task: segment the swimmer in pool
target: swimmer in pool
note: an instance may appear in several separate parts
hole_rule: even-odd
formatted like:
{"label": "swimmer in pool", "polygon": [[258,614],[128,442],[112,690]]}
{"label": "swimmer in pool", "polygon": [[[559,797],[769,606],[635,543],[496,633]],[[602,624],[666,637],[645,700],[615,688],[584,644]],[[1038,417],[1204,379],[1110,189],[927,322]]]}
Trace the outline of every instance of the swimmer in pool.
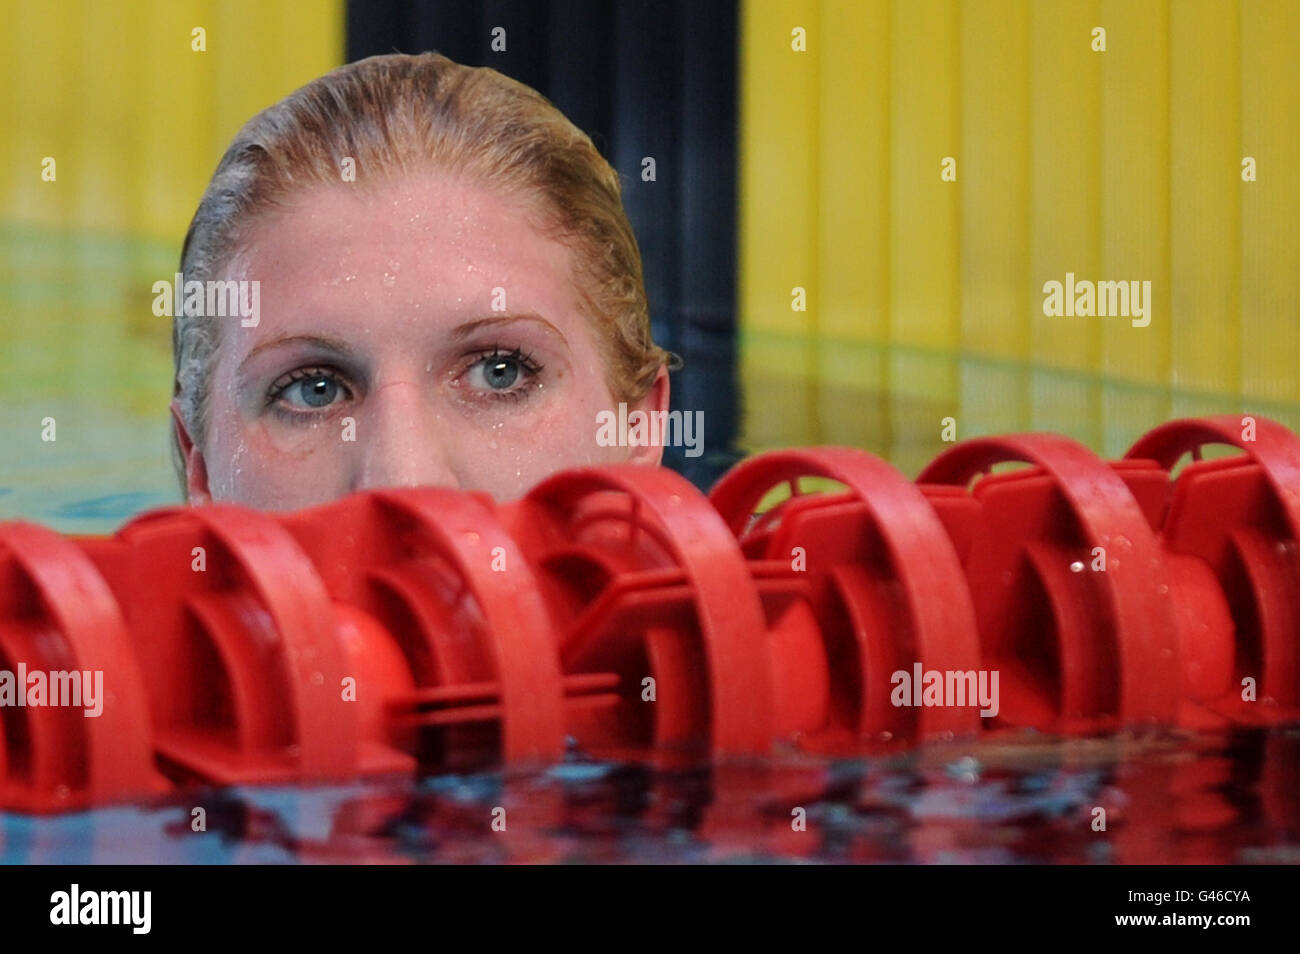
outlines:
{"label": "swimmer in pool", "polygon": [[657,466],[663,449],[657,446],[601,446],[597,415],[618,410],[667,411],[669,353],[652,343],[639,249],[622,206],[617,175],[583,134],[537,92],[490,69],[465,67],[436,54],[376,56],[332,71],[255,116],[231,143],[205,192],[186,236],[180,266],[185,282],[258,282],[257,321],[186,314],[174,319],[175,385],[171,407],[180,474],[190,503],[231,502],[269,510],[296,510],[369,488],[426,485],[485,491],[502,500],[517,498],[545,477],[566,468],[620,462]]}

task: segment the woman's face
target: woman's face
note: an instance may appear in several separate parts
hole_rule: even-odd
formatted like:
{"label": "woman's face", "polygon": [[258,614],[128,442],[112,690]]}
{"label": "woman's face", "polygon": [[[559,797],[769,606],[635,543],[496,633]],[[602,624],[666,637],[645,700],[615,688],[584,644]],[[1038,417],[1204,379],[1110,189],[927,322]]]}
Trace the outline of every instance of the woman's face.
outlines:
{"label": "woman's face", "polygon": [[[549,474],[572,467],[621,461],[658,464],[662,448],[599,446],[597,414],[617,408],[590,322],[579,309],[570,249],[535,230],[518,200],[471,182],[431,173],[365,192],[342,184],[307,192],[291,206],[259,221],[223,278],[260,282],[260,316],[254,328],[235,318],[204,318],[224,323],[210,376],[209,427],[203,447],[194,447],[172,405],[186,463],[190,502],[227,501],[270,510],[299,509],[368,488],[430,484],[486,492],[501,500],[515,499]],[[667,410],[668,389],[663,369],[653,389],[634,409]]]}

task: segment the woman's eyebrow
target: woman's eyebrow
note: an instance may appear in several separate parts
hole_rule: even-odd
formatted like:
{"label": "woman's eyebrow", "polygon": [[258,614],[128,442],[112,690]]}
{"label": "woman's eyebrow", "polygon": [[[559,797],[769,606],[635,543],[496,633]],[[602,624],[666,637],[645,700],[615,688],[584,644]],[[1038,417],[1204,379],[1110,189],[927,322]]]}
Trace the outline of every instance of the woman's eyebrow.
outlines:
{"label": "woman's eyebrow", "polygon": [[236,372],[241,377],[247,364],[261,352],[287,344],[308,344],[326,351],[331,351],[345,358],[355,356],[355,350],[342,339],[322,335],[306,334],[281,334],[264,341],[253,347],[237,367]]}
{"label": "woman's eyebrow", "polygon": [[555,336],[567,346],[567,338],[556,326],[535,312],[515,312],[495,315],[468,321],[451,330],[450,336],[453,341],[459,341],[482,329],[504,324],[523,322],[530,322],[539,326],[545,331]]}

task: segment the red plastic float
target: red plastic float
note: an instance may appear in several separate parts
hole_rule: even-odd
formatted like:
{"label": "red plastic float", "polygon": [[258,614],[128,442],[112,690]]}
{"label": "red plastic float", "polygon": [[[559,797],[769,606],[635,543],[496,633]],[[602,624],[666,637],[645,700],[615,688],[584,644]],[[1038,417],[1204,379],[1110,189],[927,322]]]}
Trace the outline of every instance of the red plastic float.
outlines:
{"label": "red plastic float", "polygon": [[[789,745],[813,751],[868,751],[883,740],[921,741],[1002,727],[1085,733],[1124,726],[1261,724],[1300,718],[1300,439],[1274,421],[1229,417],[1169,422],[1138,441],[1123,461],[1104,463],[1078,443],[1048,434],[982,438],[952,446],[911,483],[888,464],[857,449],[825,448],[764,453],[738,465],[706,497],[672,471],[625,466],[561,472],[510,505],[476,494],[429,488],[370,492],[290,515],[226,507],[164,509],[133,520],[111,538],[69,539],[27,523],[0,523],[0,809],[46,813],[150,797],[195,782],[219,785],[327,781],[359,776],[557,761],[570,744],[602,757],[751,756]],[[972,697],[919,701],[922,677],[948,689],[979,673],[998,675],[996,715]],[[100,715],[60,696],[80,672],[103,675]],[[16,698],[18,672],[55,674],[43,697]],[[1244,454],[1201,461],[1204,444],[1231,444]],[[993,466],[1016,462],[1022,469],[990,475]],[[1170,470],[1189,452],[1195,460],[1173,476]]]}

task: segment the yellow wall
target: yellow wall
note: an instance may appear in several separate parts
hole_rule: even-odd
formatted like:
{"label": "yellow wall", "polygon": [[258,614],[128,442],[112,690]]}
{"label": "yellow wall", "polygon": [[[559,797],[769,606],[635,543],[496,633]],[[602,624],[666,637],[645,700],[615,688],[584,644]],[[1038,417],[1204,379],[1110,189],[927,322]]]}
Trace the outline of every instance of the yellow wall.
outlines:
{"label": "yellow wall", "polygon": [[[152,282],[173,276],[187,224],[220,155],[241,124],[266,105],[343,61],[344,0],[0,0],[0,519],[34,518],[66,531],[110,530],[130,512],[176,499],[178,492],[169,461],[167,406],[171,392],[170,321],[152,316]],[[206,53],[191,51],[191,29],[206,28]],[[54,182],[42,181],[42,160],[49,155],[56,161]],[[42,420],[57,421],[57,442],[42,440]]]}
{"label": "yellow wall", "polygon": [[[182,236],[201,192],[225,147],[244,120],[292,90],[343,61],[343,0],[53,0],[41,3],[1,0],[0,45],[0,126],[7,143],[0,155],[0,213],[5,221],[123,233],[173,241]],[[54,185],[40,181],[40,162],[45,155],[57,158],[58,181]],[[206,53],[191,50],[193,28],[206,29]]]}
{"label": "yellow wall", "polygon": [[[740,300],[744,444],[751,449],[812,443],[847,443],[888,455],[910,474],[941,449],[940,419],[956,417],[959,438],[998,431],[1047,429],[1067,433],[1112,456],[1166,417],[1247,409],[1300,424],[1300,8],[1299,0],[1092,0],[745,0],[742,6]],[[1067,270],[1081,280],[1151,280],[1153,305],[1150,327],[1136,328],[1125,318],[1047,317],[1042,313],[1044,281],[1063,281]],[[1257,159],[1258,182],[1241,181],[1242,157]],[[808,311],[791,310],[791,288],[807,288]],[[940,181],[940,161],[957,159],[957,182]],[[790,48],[793,28],[807,30],[807,53]],[[1092,50],[1094,26],[1106,28],[1106,52]]]}

